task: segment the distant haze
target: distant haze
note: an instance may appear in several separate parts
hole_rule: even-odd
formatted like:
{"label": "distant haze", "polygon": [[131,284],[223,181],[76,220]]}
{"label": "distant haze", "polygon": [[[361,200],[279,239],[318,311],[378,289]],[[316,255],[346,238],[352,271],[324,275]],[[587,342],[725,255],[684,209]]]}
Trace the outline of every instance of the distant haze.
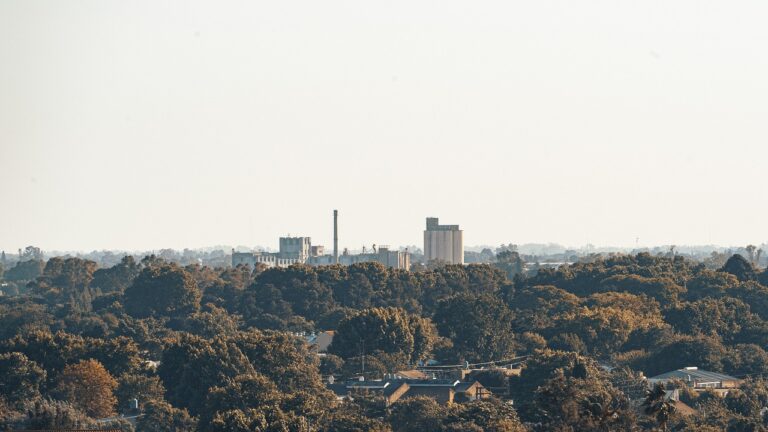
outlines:
{"label": "distant haze", "polygon": [[10,251],[30,244],[60,250],[182,248],[220,244],[277,246],[278,235],[311,235],[314,243],[332,247],[332,209],[340,210],[340,246],[359,249],[362,244],[420,245],[426,216],[462,226],[466,245],[557,241],[564,245],[757,244],[767,240],[766,162],[768,158],[768,3],[761,1],[648,0],[467,2],[463,1],[68,1],[7,0],[0,2],[0,247]]}

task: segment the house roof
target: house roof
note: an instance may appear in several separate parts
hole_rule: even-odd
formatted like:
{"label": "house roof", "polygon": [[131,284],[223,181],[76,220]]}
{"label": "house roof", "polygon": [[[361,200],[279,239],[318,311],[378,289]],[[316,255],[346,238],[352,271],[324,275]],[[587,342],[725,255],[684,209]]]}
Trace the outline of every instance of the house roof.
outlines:
{"label": "house roof", "polygon": [[483,387],[478,381],[463,382],[456,380],[440,380],[436,379],[426,380],[404,379],[385,379],[383,380],[357,381],[351,380],[344,383],[332,383],[326,384],[327,388],[332,391],[339,397],[353,396],[356,391],[369,391],[384,395],[387,399],[396,394],[398,398],[412,389],[416,392],[423,391],[443,391],[459,393],[467,393],[472,387]]}
{"label": "house roof", "polygon": [[393,383],[393,385],[388,386],[384,391],[384,396],[388,397],[393,394],[404,386],[408,386],[408,384],[404,382],[396,382],[398,383]]}
{"label": "house roof", "polygon": [[[360,390],[381,391],[383,395],[388,396],[394,393],[403,386],[408,384],[403,380],[388,380],[384,381],[350,381],[340,385],[348,391],[353,390]],[[337,390],[331,389],[335,392]]]}
{"label": "house roof", "polygon": [[454,390],[458,393],[463,393],[467,391],[474,386],[481,386],[483,385],[476,381],[472,381],[474,382],[462,382],[456,385]]}
{"label": "house roof", "polygon": [[338,396],[342,397],[347,396],[348,392],[348,389],[345,383],[337,383],[329,384],[331,383],[327,384],[326,383],[326,387]]}
{"label": "house roof", "polygon": [[407,370],[399,371],[394,374],[395,378],[410,379],[427,379],[430,377],[425,373],[415,369],[413,370]]}
{"label": "house roof", "polygon": [[702,370],[695,367],[688,367],[668,372],[649,378],[648,381],[664,381],[678,379],[686,382],[709,383],[728,381],[740,381],[738,378],[720,373]]}
{"label": "house roof", "polygon": [[462,382],[458,380],[442,379],[434,379],[430,380],[405,380],[410,386],[415,387],[451,387],[451,389]]}
{"label": "house roof", "polygon": [[[440,387],[453,388],[459,391],[465,391],[474,385],[480,385],[478,381],[463,382],[458,380],[444,379],[387,379],[381,380],[358,381],[352,380],[340,385],[348,389],[363,389],[379,391],[394,391],[403,384],[407,384],[411,387]],[[334,387],[338,384],[333,384]]]}
{"label": "house roof", "polygon": [[381,390],[391,385],[391,381],[386,381],[375,380],[371,381],[347,381],[346,386],[349,388],[366,389],[377,390]]}

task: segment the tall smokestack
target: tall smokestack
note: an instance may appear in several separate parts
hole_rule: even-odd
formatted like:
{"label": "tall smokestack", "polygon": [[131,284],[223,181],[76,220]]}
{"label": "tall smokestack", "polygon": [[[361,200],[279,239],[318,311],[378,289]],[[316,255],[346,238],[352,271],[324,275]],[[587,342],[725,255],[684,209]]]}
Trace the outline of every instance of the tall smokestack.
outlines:
{"label": "tall smokestack", "polygon": [[338,252],[338,210],[334,210],[333,212],[334,218],[334,233],[333,240],[334,244],[333,245],[334,261],[337,265],[339,263]]}

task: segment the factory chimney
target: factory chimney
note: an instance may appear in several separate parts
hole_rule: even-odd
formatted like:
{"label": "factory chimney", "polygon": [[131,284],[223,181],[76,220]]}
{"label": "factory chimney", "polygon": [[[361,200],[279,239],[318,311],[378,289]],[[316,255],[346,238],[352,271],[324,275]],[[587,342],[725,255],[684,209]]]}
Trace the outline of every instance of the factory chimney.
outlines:
{"label": "factory chimney", "polygon": [[339,264],[338,251],[338,210],[333,210],[334,220],[334,226],[333,243],[334,241],[333,248],[334,260],[335,264]]}

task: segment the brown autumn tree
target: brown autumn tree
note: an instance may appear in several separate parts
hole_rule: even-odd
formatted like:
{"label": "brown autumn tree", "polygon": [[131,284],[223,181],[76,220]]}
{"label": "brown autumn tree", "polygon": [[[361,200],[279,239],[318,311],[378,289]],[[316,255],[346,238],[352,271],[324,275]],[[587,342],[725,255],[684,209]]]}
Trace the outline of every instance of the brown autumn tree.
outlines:
{"label": "brown autumn tree", "polygon": [[65,367],[60,376],[56,390],[63,398],[93,418],[107,417],[113,415],[117,400],[114,393],[119,383],[109,373],[102,364],[95,360],[82,360],[76,364],[72,364]]}

